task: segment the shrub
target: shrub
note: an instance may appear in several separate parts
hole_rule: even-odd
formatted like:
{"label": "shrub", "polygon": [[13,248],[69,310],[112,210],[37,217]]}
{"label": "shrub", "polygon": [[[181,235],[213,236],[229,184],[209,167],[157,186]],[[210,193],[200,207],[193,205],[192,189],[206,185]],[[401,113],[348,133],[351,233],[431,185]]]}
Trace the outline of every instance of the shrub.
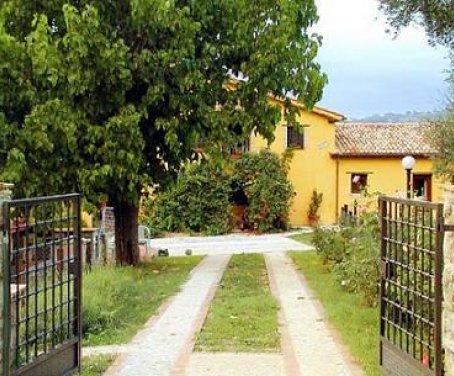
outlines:
{"label": "shrub", "polygon": [[379,258],[379,231],[378,218],[376,213],[361,213],[360,224],[346,226],[336,229],[328,230],[319,228],[314,231],[313,242],[318,253],[325,264],[328,264],[336,275],[339,282],[348,291],[360,294],[363,298],[366,305],[375,305],[378,300]]}
{"label": "shrub", "polygon": [[229,229],[230,221],[230,206],[229,202],[230,188],[230,177],[224,170],[222,165],[211,161],[204,161],[199,164],[192,164],[188,165],[175,184],[168,189],[159,193],[154,199],[150,199],[146,204],[148,211],[148,217],[147,224],[156,231],[183,232],[200,232],[210,235],[226,233]]}
{"label": "shrub", "polygon": [[321,257],[324,264],[336,264],[342,262],[345,258],[347,250],[346,247],[346,239],[345,234],[343,234],[342,230],[332,230],[324,229],[317,227],[314,231],[313,239],[313,243],[317,252]]}
{"label": "shrub", "polygon": [[200,232],[210,235],[222,234],[229,231],[231,222],[231,205],[229,201],[236,201],[238,197],[242,197],[242,203],[247,203],[246,222],[252,228],[260,232],[269,232],[274,230],[287,228],[289,211],[291,200],[294,195],[293,188],[287,177],[289,154],[281,158],[276,154],[269,151],[264,151],[259,153],[247,153],[242,155],[240,159],[233,161],[216,158],[205,160],[201,163],[188,165],[175,184],[168,189],[157,193],[154,197],[145,201],[142,208],[142,220],[149,225],[154,233],[166,231],[171,232]]}
{"label": "shrub", "polygon": [[294,193],[293,187],[288,178],[288,161],[291,155],[284,155],[283,159],[274,153],[266,150],[258,153],[251,153],[243,154],[241,158],[236,161],[234,165],[234,180],[244,191],[248,199],[249,203],[246,214],[249,225],[254,229],[260,232],[267,232],[279,229],[286,229],[288,225],[289,210]]}

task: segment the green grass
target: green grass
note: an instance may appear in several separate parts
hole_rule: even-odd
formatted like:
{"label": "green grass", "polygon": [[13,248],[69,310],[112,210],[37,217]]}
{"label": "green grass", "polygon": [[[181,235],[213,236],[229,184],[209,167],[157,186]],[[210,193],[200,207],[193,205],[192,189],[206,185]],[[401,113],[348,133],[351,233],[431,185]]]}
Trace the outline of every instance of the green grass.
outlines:
{"label": "green grass", "polygon": [[212,303],[204,326],[197,339],[196,346],[196,351],[257,352],[274,352],[279,350],[280,342],[277,317],[278,305],[270,293],[265,263],[263,255],[257,254],[250,255],[233,255],[225,272],[220,286]]}
{"label": "green grass", "polygon": [[84,345],[103,345],[127,343],[157,310],[164,300],[178,292],[180,286],[187,278],[189,273],[200,261],[202,257],[192,256],[190,257],[175,257],[157,258],[138,267],[102,267],[84,275],[83,282],[83,319]]}
{"label": "green grass", "polygon": [[290,236],[291,239],[298,241],[307,245],[313,245],[312,242],[313,234],[312,232],[310,233],[303,233]]}
{"label": "green grass", "polygon": [[112,355],[101,355],[97,356],[87,357],[82,358],[82,369],[81,376],[99,376],[103,375],[113,361],[115,357]]}
{"label": "green grass", "polygon": [[342,338],[344,343],[348,346],[353,357],[363,368],[367,376],[380,376],[378,365],[378,308],[363,307],[359,296],[347,292],[341,289],[334,275],[328,272],[318,256],[315,252],[304,253],[296,252],[291,252],[290,256],[303,273],[307,280],[310,287],[319,299],[323,305],[328,319],[338,330]]}

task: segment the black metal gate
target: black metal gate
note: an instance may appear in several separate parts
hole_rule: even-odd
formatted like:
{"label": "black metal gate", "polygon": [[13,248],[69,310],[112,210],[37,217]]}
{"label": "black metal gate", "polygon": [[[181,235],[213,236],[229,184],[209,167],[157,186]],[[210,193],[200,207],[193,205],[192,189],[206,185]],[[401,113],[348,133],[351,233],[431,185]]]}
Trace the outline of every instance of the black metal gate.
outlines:
{"label": "black metal gate", "polygon": [[443,372],[443,352],[441,338],[443,239],[444,234],[443,205],[432,203],[386,197],[381,197],[379,201],[381,228],[381,266],[380,297],[380,364],[386,375],[411,376],[426,375],[441,376]]}
{"label": "black metal gate", "polygon": [[80,196],[76,194],[70,195],[11,201],[5,203],[3,234],[5,241],[5,248],[2,261],[4,278],[3,343],[2,349],[3,375],[50,376],[58,376],[70,374],[80,368],[80,343],[81,325],[80,316],[81,294],[80,233]]}

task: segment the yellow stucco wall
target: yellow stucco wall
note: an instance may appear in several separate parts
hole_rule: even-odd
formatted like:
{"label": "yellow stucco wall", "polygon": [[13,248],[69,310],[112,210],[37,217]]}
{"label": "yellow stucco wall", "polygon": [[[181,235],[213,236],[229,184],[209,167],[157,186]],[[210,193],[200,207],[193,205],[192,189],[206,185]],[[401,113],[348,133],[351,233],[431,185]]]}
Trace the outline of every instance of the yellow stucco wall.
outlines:
{"label": "yellow stucco wall", "polygon": [[[406,173],[401,164],[401,158],[369,158],[357,159],[339,159],[339,205],[345,204],[352,205],[356,199],[360,203],[363,201],[359,195],[350,194],[350,185],[351,173],[355,174],[364,173],[368,174],[368,181],[367,192],[372,193],[377,192],[388,195],[406,197]],[[416,164],[413,170],[413,174],[432,174],[433,162],[429,159],[420,159],[416,158]],[[442,183],[432,175],[432,201],[442,201],[440,185]]]}
{"label": "yellow stucco wall", "polygon": [[[335,161],[330,157],[330,152],[334,150],[335,143],[334,134],[334,125],[328,122],[327,118],[313,113],[302,111],[297,119],[300,124],[305,125],[305,149],[294,149],[294,153],[289,176],[296,192],[290,215],[291,226],[307,225],[307,211],[312,193],[315,188],[323,194],[323,201],[319,213],[322,221],[326,223],[334,223],[336,218],[335,205],[335,182],[336,174]],[[284,152],[286,147],[286,128],[283,122],[276,127],[275,140],[270,147],[271,150],[280,154]],[[257,151],[267,147],[267,143],[260,137],[252,136],[251,141],[251,151]]]}
{"label": "yellow stucco wall", "polygon": [[[295,149],[289,176],[296,192],[296,196],[291,209],[290,218],[291,226],[296,227],[308,224],[307,211],[313,189],[323,193],[323,201],[319,212],[321,224],[334,224],[341,207],[345,204],[353,205],[354,201],[361,201],[360,195],[351,195],[350,190],[351,173],[368,173],[368,192],[372,193],[376,191],[387,194],[395,195],[396,193],[404,196],[406,191],[406,175],[401,165],[401,158],[362,158],[340,159],[333,158],[331,154],[335,149],[335,125],[329,122],[327,117],[307,112],[303,110],[297,118],[299,123],[305,126],[305,149]],[[286,128],[283,121],[276,129],[275,140],[270,146],[271,150],[280,154],[284,153],[286,146]],[[432,173],[432,161],[428,159],[418,159],[413,173]],[[251,136],[251,151],[258,151],[268,146],[265,140],[257,136]],[[441,199],[440,194],[439,183],[433,176],[432,189],[432,200],[437,202]]]}

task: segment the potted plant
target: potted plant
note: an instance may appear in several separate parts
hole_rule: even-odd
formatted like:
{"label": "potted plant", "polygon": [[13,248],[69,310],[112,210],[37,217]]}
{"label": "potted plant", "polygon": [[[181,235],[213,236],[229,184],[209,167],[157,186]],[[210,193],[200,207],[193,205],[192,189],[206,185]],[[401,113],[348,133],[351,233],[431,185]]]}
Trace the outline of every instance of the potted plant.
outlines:
{"label": "potted plant", "polygon": [[318,212],[322,202],[323,198],[323,193],[318,193],[316,189],[314,189],[312,193],[311,200],[308,211],[307,213],[310,226],[314,226],[318,224],[319,218]]}

